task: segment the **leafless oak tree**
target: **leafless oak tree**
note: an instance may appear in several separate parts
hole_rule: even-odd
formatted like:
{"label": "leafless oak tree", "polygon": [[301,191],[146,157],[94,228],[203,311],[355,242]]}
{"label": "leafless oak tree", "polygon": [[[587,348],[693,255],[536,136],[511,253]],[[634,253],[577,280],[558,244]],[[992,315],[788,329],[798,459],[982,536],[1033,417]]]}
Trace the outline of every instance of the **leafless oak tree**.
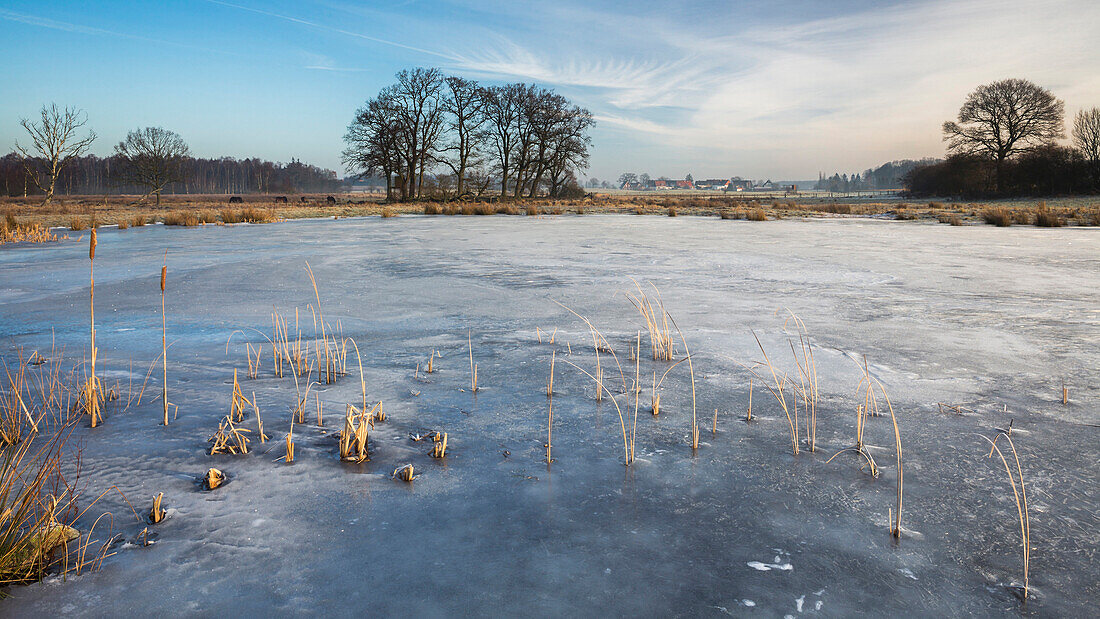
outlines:
{"label": "leafless oak tree", "polygon": [[123,163],[120,180],[127,183],[144,187],[148,190],[141,200],[151,195],[156,195],[156,203],[159,207],[162,192],[167,184],[184,180],[184,164],[190,153],[189,147],[179,135],[174,132],[158,127],[147,127],[129,132],[124,140],[115,146],[115,153]]}
{"label": "leafless oak tree", "polygon": [[1005,160],[1018,153],[1039,146],[1049,145],[1064,135],[1064,105],[1047,90],[1027,80],[1008,79],[980,86],[969,94],[958,114],[957,122],[948,121],[943,124],[944,139],[948,142],[948,151],[954,154],[970,154],[990,158],[996,163],[997,189],[1003,186],[1003,165]]}
{"label": "leafless oak tree", "polygon": [[92,130],[83,137],[78,137],[77,133],[87,122],[87,115],[82,110],[68,107],[60,108],[54,103],[41,108],[41,122],[37,123],[21,118],[21,124],[30,136],[31,145],[25,147],[16,142],[15,148],[20,155],[27,174],[45,195],[43,205],[48,204],[54,196],[56,182],[62,170],[69,161],[86,153],[97,136]]}

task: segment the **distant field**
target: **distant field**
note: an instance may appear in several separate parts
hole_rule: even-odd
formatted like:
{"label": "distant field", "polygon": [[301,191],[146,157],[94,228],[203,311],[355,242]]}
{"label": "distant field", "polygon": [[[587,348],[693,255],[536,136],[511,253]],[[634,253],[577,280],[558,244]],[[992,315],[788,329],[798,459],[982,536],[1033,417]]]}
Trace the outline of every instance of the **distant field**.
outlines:
{"label": "distant field", "polygon": [[888,194],[835,197],[821,191],[788,196],[756,193],[728,193],[692,190],[649,192],[601,190],[583,199],[561,200],[540,198],[498,203],[495,198],[480,202],[416,202],[383,204],[382,194],[354,193],[332,195],[336,202],[329,203],[327,194],[288,195],[286,203],[275,203],[275,195],[242,195],[242,203],[229,203],[229,195],[172,195],[163,197],[160,207],[149,201],[137,204],[137,196],[62,196],[43,208],[40,197],[0,198],[0,215],[12,214],[20,223],[79,229],[91,225],[138,225],[168,220],[204,223],[231,222],[242,209],[262,214],[263,219],[286,219],[418,214],[522,214],[609,213],[719,217],[757,220],[808,217],[882,217],[958,224],[989,221],[989,213],[1005,209],[1012,224],[1034,223],[1037,211],[1048,212],[1064,225],[1100,225],[1100,196],[1041,199],[1017,199],[975,202],[938,199],[916,201]]}

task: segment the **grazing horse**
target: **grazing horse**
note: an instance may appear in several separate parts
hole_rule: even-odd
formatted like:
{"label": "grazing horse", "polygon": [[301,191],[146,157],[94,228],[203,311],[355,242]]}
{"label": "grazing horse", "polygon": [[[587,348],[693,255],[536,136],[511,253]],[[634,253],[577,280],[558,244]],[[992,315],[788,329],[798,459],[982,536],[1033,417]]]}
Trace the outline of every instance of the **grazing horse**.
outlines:
{"label": "grazing horse", "polygon": [[329,204],[333,204],[337,203],[335,197],[330,195],[331,196],[327,196],[326,201]]}
{"label": "grazing horse", "polygon": [[243,201],[242,197],[238,196],[232,196],[228,199],[230,204],[237,203],[242,203]]}
{"label": "grazing horse", "polygon": [[289,199],[285,196],[275,196],[274,198],[274,202],[277,203],[287,203]]}

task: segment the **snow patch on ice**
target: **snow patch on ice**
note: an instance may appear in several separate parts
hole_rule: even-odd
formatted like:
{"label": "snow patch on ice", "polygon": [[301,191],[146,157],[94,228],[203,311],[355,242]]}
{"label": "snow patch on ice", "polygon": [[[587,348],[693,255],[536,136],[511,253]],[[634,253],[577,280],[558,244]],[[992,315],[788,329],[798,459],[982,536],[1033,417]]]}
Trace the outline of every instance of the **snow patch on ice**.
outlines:
{"label": "snow patch on ice", "polygon": [[785,571],[789,571],[793,570],[793,566],[789,563],[779,564],[781,563],[764,563],[757,561],[749,561],[747,565],[759,571],[769,571],[774,570]]}

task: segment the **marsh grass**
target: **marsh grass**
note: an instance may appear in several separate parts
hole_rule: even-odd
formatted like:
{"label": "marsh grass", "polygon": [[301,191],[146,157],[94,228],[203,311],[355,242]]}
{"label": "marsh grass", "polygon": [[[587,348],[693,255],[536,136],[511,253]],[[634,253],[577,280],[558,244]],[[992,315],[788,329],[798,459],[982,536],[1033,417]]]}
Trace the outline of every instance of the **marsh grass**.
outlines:
{"label": "marsh grass", "polygon": [[1052,210],[1043,202],[1038,205],[1034,211],[1034,225],[1038,227],[1063,227],[1065,223],[1061,216]]}
{"label": "marsh grass", "polygon": [[162,504],[164,493],[160,492],[154,497],[152,506],[150,510],[148,519],[151,524],[157,524],[163,521],[166,516],[166,511],[162,506]]}
{"label": "marsh grass", "polygon": [[985,223],[999,227],[1007,227],[1012,225],[1013,221],[1013,214],[1009,209],[1001,207],[996,208],[987,208],[982,213],[982,218]]}
{"label": "marsh grass", "polygon": [[[368,426],[373,416],[374,411],[366,411],[349,404],[346,408],[344,429],[338,434],[340,460],[359,463],[369,460],[368,445]],[[381,407],[379,403],[375,408]]]}
{"label": "marsh grass", "polygon": [[648,297],[638,282],[632,279],[638,294],[630,292],[624,294],[639,312],[643,318],[650,339],[652,358],[659,361],[672,361],[674,356],[674,341],[671,334],[670,317],[663,304],[663,300],[658,289],[650,283],[655,293],[656,303]]}
{"label": "marsh grass", "polygon": [[96,364],[98,353],[96,342],[95,315],[95,293],[94,262],[97,243],[97,231],[92,228],[89,244],[90,285],[90,375],[85,382],[83,390],[83,405],[85,413],[90,417],[91,428],[96,428],[101,421],[103,398],[102,386],[96,374]]}
{"label": "marsh grass", "polygon": [[59,240],[56,234],[51,233],[47,227],[37,223],[26,224],[19,222],[11,212],[5,214],[0,224],[0,244],[22,242],[41,243]]}
{"label": "marsh grass", "polygon": [[[1028,505],[1025,486],[1018,452],[1008,432],[1000,431],[994,439],[979,435],[992,446],[987,458],[992,458],[994,453],[998,455],[1005,469],[1011,485],[1019,519],[1022,551],[1022,565],[1023,575],[1022,598],[1026,601],[1029,595],[1030,534],[1030,525]],[[1003,437],[1009,443],[1015,463],[1015,476],[1004,453],[996,443]]]}
{"label": "marsh grass", "polygon": [[[434,441],[433,448],[430,454],[431,457],[439,459],[445,458],[448,442],[448,435],[445,431],[441,436],[437,433],[434,437]],[[548,448],[548,459],[549,457],[549,446]]]}
{"label": "marsh grass", "polygon": [[211,467],[203,477],[203,487],[207,490],[213,490],[218,488],[225,482],[226,476],[221,470]]}
{"label": "marsh grass", "polygon": [[412,464],[407,464],[397,468],[392,473],[391,477],[395,479],[407,482],[411,482],[419,476],[414,473],[414,468]]}
{"label": "marsh grass", "polygon": [[[163,425],[169,425],[169,404],[167,392],[167,361],[166,330],[166,313],[165,308],[166,280],[167,267],[166,266],[167,249],[164,258],[165,262],[162,266],[160,281],[160,285],[162,312],[162,366],[163,372],[162,393],[163,415]],[[250,374],[251,372],[251,362],[250,364]]]}
{"label": "marsh grass", "polygon": [[228,415],[222,419],[216,432],[207,441],[212,444],[208,452],[211,455],[223,454],[234,455],[243,455],[248,453],[250,440],[245,436],[250,430],[236,427],[231,417]]}
{"label": "marsh grass", "polygon": [[745,219],[752,221],[767,221],[767,215],[765,211],[761,208],[758,208],[747,211],[745,215]]}

